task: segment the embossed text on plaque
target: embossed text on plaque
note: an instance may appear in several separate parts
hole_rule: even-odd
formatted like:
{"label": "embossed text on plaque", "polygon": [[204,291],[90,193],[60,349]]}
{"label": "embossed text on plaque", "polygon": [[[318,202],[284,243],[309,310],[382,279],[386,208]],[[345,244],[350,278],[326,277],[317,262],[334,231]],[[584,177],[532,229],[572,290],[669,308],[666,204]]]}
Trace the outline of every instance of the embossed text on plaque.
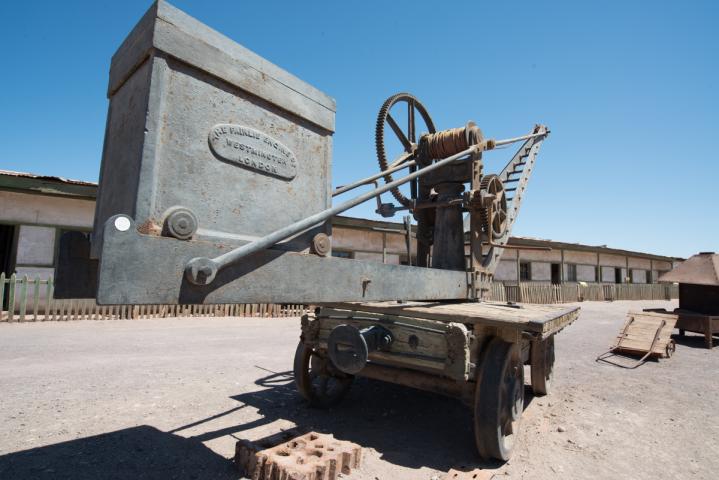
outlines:
{"label": "embossed text on plaque", "polygon": [[226,124],[218,124],[211,129],[209,135],[209,143],[212,150],[216,155],[228,162],[256,171],[291,181],[297,174],[297,161],[294,153],[281,143],[268,135],[254,129],[240,125]]}

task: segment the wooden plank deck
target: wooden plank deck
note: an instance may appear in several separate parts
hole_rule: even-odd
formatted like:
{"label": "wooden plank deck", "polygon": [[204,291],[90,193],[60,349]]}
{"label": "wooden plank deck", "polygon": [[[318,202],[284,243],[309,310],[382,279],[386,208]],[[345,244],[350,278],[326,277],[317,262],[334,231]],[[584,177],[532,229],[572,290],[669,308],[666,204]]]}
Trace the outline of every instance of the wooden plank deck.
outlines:
{"label": "wooden plank deck", "polygon": [[[676,316],[669,314],[663,314],[652,312],[629,312],[627,320],[622,330],[618,336],[614,348],[615,351],[627,351],[644,354],[650,351],[654,355],[661,356],[665,355],[667,345],[671,338],[672,332],[675,326]],[[660,331],[659,335],[653,349],[651,349],[657,330],[660,326],[662,321],[666,322]]]}
{"label": "wooden plank deck", "polygon": [[579,306],[523,304],[510,305],[506,304],[482,302],[380,302],[356,303],[352,302],[325,305],[332,308],[380,314],[468,324],[478,324],[499,327],[512,327],[545,335],[557,332],[574,321],[579,316]]}

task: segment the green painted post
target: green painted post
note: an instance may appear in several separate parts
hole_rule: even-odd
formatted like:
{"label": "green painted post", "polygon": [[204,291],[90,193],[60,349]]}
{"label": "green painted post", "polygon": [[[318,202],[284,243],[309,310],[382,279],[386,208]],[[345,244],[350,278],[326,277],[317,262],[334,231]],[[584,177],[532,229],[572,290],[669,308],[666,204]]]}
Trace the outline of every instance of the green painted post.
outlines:
{"label": "green painted post", "polygon": [[4,272],[3,272],[1,273],[0,274],[0,321],[2,321],[2,315],[4,303],[4,296],[6,279],[4,278],[6,277]]}
{"label": "green painted post", "polygon": [[33,303],[33,321],[37,321],[39,305],[40,282],[42,282],[38,274],[34,280]]}
{"label": "green painted post", "polygon": [[19,321],[24,323],[27,309],[27,298],[28,276],[24,275],[21,281],[20,300],[20,304]]}
{"label": "green painted post", "polygon": [[10,278],[9,286],[8,299],[8,321],[14,321],[15,296],[17,278],[15,273],[13,273]]}
{"label": "green painted post", "polygon": [[45,307],[44,314],[44,320],[51,320],[50,316],[50,312],[52,300],[51,299],[53,292],[53,277],[48,277],[46,287]]}

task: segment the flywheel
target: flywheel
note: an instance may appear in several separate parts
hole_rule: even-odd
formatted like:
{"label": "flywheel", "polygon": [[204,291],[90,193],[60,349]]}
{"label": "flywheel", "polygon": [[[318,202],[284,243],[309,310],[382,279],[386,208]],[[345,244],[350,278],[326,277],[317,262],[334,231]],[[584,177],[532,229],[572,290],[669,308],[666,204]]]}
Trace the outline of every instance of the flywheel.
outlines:
{"label": "flywheel", "polygon": [[[375,136],[377,156],[381,172],[411,160],[416,151],[418,134],[417,130],[416,119],[418,113],[425,125],[427,133],[435,133],[436,129],[432,120],[426,109],[418,99],[409,93],[398,93],[388,98],[381,107],[377,118]],[[385,126],[389,126],[404,150],[400,153],[397,148],[395,154],[400,158],[390,163],[387,156],[391,146],[385,135]],[[410,208],[413,201],[397,188],[393,188],[391,192],[395,199],[405,207]],[[393,181],[392,175],[388,174],[384,176],[385,184]],[[406,119],[406,127],[401,127],[396,118],[401,121]],[[411,196],[415,197],[416,187],[413,187]],[[403,103],[405,112],[400,113],[400,107]]]}

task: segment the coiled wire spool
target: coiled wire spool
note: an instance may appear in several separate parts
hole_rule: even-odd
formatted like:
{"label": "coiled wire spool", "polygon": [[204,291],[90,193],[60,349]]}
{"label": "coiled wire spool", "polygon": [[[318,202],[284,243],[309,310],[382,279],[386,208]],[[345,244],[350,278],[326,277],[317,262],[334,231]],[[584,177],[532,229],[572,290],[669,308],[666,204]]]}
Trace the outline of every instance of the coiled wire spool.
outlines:
{"label": "coiled wire spool", "polygon": [[421,155],[425,160],[430,159],[442,159],[458,153],[478,143],[482,137],[481,131],[473,122],[469,122],[465,127],[454,128],[424,135],[420,140],[420,149]]}
{"label": "coiled wire spool", "polygon": [[433,159],[438,159],[445,158],[468,148],[466,135],[464,127],[460,127],[442,131],[432,134],[426,135],[427,149],[428,156]]}

